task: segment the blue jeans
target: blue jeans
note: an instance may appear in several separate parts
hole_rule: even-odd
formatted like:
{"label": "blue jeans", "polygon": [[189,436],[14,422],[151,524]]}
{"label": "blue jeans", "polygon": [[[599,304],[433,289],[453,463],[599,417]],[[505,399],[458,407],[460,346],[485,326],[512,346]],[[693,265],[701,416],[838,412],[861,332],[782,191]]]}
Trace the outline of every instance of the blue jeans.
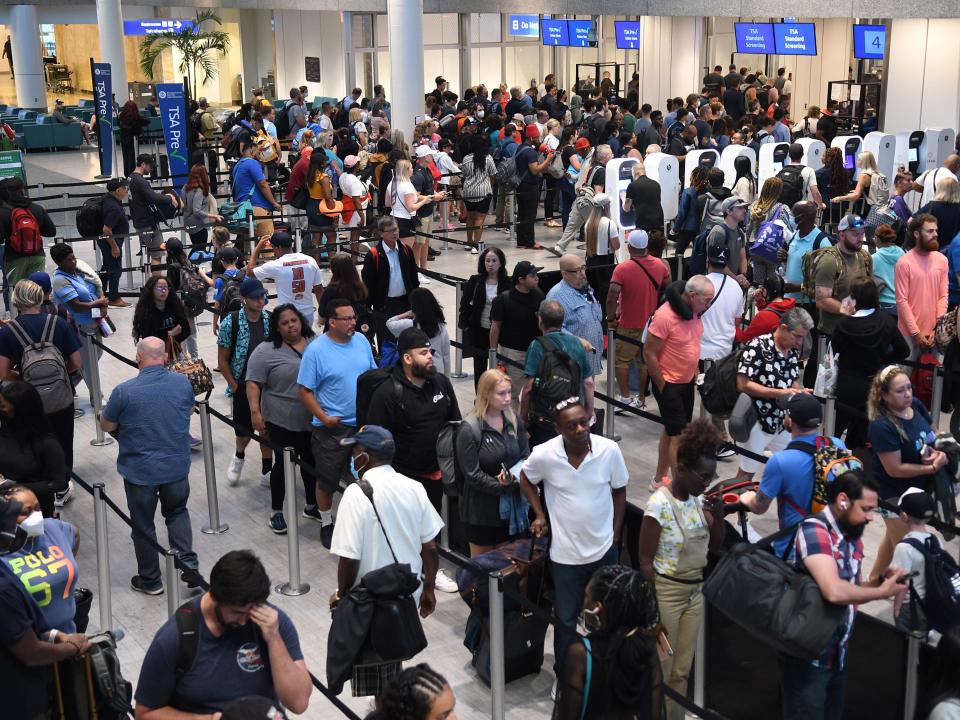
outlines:
{"label": "blue jeans", "polygon": [[[589,581],[596,570],[602,567],[616,564],[620,558],[617,546],[612,546],[601,559],[585,565],[569,565],[557,563],[551,560],[549,565],[555,591],[554,612],[557,624],[575,631],[578,618],[583,606],[584,591]],[[557,678],[563,678],[563,663],[568,649],[575,638],[555,629],[554,637],[555,673]]]}
{"label": "blue jeans", "polygon": [[113,257],[109,241],[98,239],[97,241],[102,257],[102,268],[99,274],[108,300],[120,300],[119,289],[119,284],[121,276],[123,243],[123,238],[117,238],[115,242],[120,250],[120,257]]}
{"label": "blue jeans", "polygon": [[781,720],[840,720],[843,715],[843,710],[846,680],[845,670],[829,669],[814,666],[811,662],[781,654],[778,659],[780,673],[779,678],[781,701]]}
{"label": "blue jeans", "polygon": [[560,206],[562,222],[563,227],[566,227],[568,221],[571,208],[576,196],[573,183],[565,176],[558,181],[558,187],[560,198]]}
{"label": "blue jeans", "polygon": [[[194,569],[198,567],[197,555],[192,549],[192,529],[187,507],[189,495],[189,483],[187,477],[177,481],[160,485],[140,485],[124,480],[124,487],[132,523],[156,543],[157,538],[154,521],[157,505],[159,500],[161,514],[166,522],[169,545],[180,552],[180,556],[185,566]],[[157,551],[136,531],[131,531],[138,568],[138,573],[148,586],[158,586],[161,582],[161,572]]]}

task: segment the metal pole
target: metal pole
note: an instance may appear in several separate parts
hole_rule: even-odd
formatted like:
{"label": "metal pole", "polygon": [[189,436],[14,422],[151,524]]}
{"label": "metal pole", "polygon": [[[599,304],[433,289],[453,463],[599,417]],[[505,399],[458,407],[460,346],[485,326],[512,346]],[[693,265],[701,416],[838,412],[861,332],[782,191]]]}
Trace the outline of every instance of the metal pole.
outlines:
{"label": "metal pole", "polygon": [[109,558],[109,546],[107,526],[107,510],[104,498],[104,483],[100,482],[93,485],[93,489],[96,548],[98,571],[98,602],[100,617],[100,630],[104,631],[112,629],[112,609]]}
{"label": "metal pole", "polygon": [[832,396],[825,398],[825,402],[823,424],[823,432],[825,436],[833,436],[835,431],[836,417],[836,398]]}
{"label": "metal pole", "polygon": [[488,369],[496,369],[498,366],[497,348],[490,348],[488,351]]}
{"label": "metal pole", "polygon": [[932,425],[935,429],[938,426],[940,418],[942,405],[942,399],[944,380],[940,367],[934,368],[934,374],[931,403],[930,411],[932,420]]}
{"label": "metal pole", "polygon": [[299,532],[297,516],[297,501],[295,479],[295,468],[293,460],[294,451],[293,447],[286,447],[282,450],[285,493],[285,511],[287,522],[287,542],[289,582],[280,584],[276,588],[277,592],[290,596],[300,596],[310,591],[310,585],[301,582],[301,573],[299,551]]}
{"label": "metal pole", "polygon": [[904,695],[904,709],[903,716],[904,720],[912,720],[915,716],[918,694],[918,670],[920,649],[922,638],[912,632],[907,639],[907,652],[906,673]]}
{"label": "metal pole", "polygon": [[508,223],[508,236],[511,246],[516,242],[515,233],[515,218],[514,213],[515,195],[515,191],[506,195],[505,200],[506,207],[505,210],[505,218]]}
{"label": "metal pole", "polygon": [[[454,347],[454,372],[449,376],[456,379],[461,379],[467,377],[463,370],[462,356],[463,332],[459,325],[456,330],[456,340],[458,345]],[[463,287],[462,281],[457,281],[455,285],[455,300],[454,317],[459,317],[460,306]]]}
{"label": "metal pole", "polygon": [[[607,366],[606,389],[607,398],[606,402],[605,419],[605,435],[609,438],[614,438],[615,434],[615,409],[612,400],[616,391],[615,366],[616,334],[613,329],[608,329],[607,334]],[[645,389],[641,388],[641,397]]]}
{"label": "metal pole", "polygon": [[502,573],[489,573],[488,579],[489,601],[490,670],[491,706],[491,720],[504,720],[505,714],[505,669],[504,612],[502,588]]}
{"label": "metal pole", "polygon": [[63,192],[61,195],[62,199],[62,204],[63,222],[62,227],[66,227],[70,224],[68,219],[67,210],[67,204],[69,196],[67,192]]}
{"label": "metal pole", "polygon": [[298,251],[302,251],[302,229],[298,224],[295,229],[295,249]]}
{"label": "metal pole", "polygon": [[133,259],[131,238],[128,234],[123,241],[123,252],[122,257],[125,258],[128,269],[126,272],[126,290],[133,290],[134,286],[132,266]]}
{"label": "metal pole", "polygon": [[248,211],[247,215],[248,223],[248,231],[250,240],[255,246],[258,240],[254,236],[255,229],[254,224],[254,220],[252,212]]}
{"label": "metal pole", "polygon": [[206,484],[209,523],[200,529],[205,534],[220,534],[225,532],[229,529],[229,525],[220,523],[216,479],[216,475],[213,448],[213,442],[208,403],[206,400],[197,400],[199,410],[201,427],[202,451]]}
{"label": "metal pole", "polygon": [[89,442],[93,446],[105,446],[113,443],[113,438],[105,435],[100,423],[102,408],[102,397],[100,384],[98,360],[95,346],[93,342],[93,336],[81,331],[83,343],[83,350],[88,360],[84,369],[89,371],[83,378],[88,387],[94,412],[95,438]]}
{"label": "metal pole", "polygon": [[176,561],[178,557],[178,551],[172,548],[167,550],[165,559],[166,561],[166,584],[168,617],[173,617],[180,605],[180,599],[178,571],[176,565]]}
{"label": "metal pole", "polygon": [[818,365],[823,359],[825,352],[826,352],[827,338],[823,333],[818,336],[818,341],[817,356],[815,361]]}
{"label": "metal pole", "polygon": [[694,697],[693,702],[700,707],[705,707],[706,667],[707,626],[709,613],[706,607],[702,613],[698,634],[694,660]]}

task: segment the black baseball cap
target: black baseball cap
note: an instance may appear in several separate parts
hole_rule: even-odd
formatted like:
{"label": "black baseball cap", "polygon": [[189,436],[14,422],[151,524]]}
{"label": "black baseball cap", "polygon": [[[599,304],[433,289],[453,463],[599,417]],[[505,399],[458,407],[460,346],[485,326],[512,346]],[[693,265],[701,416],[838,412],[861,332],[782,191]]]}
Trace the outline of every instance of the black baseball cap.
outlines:
{"label": "black baseball cap", "polygon": [[935,502],[932,496],[928,493],[919,488],[910,487],[901,495],[897,504],[900,511],[913,518],[918,519],[927,520],[933,517],[935,513]]}
{"label": "black baseball cap", "polygon": [[714,241],[708,245],[707,252],[707,257],[710,264],[717,267],[726,267],[727,263],[727,248],[726,243]]}
{"label": "black baseball cap", "polygon": [[523,277],[538,273],[544,267],[540,266],[536,266],[528,261],[524,260],[518,262],[515,266],[513,271],[512,278],[514,282]]}
{"label": "black baseball cap", "polygon": [[287,231],[275,231],[270,238],[270,242],[271,246],[291,247],[293,244],[293,238]]}
{"label": "black baseball cap", "polygon": [[415,349],[431,347],[429,338],[423,330],[415,327],[410,327],[403,331],[398,338],[397,345],[398,352],[403,353]]}
{"label": "black baseball cap", "polygon": [[801,428],[814,429],[818,427],[822,421],[822,409],[819,400],[811,394],[802,392],[791,395],[781,402],[780,406],[785,409],[792,422]]}
{"label": "black baseball cap", "polygon": [[114,192],[121,187],[128,187],[128,182],[126,178],[113,178],[108,180],[106,184],[106,188],[108,192]]}

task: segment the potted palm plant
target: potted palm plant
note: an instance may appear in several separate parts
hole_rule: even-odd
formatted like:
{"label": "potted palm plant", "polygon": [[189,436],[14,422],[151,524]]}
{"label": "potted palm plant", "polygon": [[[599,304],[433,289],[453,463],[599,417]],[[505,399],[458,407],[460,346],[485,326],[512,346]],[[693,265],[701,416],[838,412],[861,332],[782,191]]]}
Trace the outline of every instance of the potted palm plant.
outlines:
{"label": "potted palm plant", "polygon": [[[181,74],[186,75],[192,97],[197,98],[197,79],[203,84],[215,79],[218,73],[217,54],[223,55],[230,49],[230,38],[227,32],[217,29],[212,25],[222,25],[221,18],[212,10],[197,11],[194,23],[185,23],[181,28],[148,35],[140,42],[139,49],[141,70],[152,80],[154,76],[154,68],[157,60],[164,51],[170,48],[175,48],[181,53],[181,60],[178,68]],[[211,24],[204,28],[207,23]]]}

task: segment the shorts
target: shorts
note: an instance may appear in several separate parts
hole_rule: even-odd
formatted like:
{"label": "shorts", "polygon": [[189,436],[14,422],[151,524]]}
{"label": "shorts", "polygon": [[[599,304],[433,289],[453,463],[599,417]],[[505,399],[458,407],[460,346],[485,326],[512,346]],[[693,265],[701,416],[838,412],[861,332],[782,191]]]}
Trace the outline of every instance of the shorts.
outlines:
{"label": "shorts", "polygon": [[414,221],[410,218],[395,217],[399,232],[399,237],[404,238],[415,237],[414,232]]}
{"label": "shorts", "polygon": [[[769,455],[779,451],[785,449],[791,438],[790,433],[785,430],[775,434],[765,432],[758,421],[751,430],[747,443],[740,444],[743,448],[759,455],[767,454]],[[740,460],[740,470],[749,473],[757,473],[761,468],[763,463],[741,455]]]}
{"label": "shorts", "polygon": [[672,437],[678,436],[692,419],[694,407],[694,381],[680,384],[665,382],[663,390],[658,389],[655,382],[652,386],[653,394],[658,404],[660,415],[664,422],[664,428],[667,436]]}
{"label": "shorts", "polygon": [[232,405],[232,413],[234,425],[235,436],[249,438],[253,436],[251,411],[246,390],[246,384],[245,380],[240,380],[237,389],[233,392]]}
{"label": "shorts", "polygon": [[348,222],[342,223],[342,227],[351,228],[355,228],[361,225],[360,221],[366,209],[360,211],[354,210]]}
{"label": "shorts", "polygon": [[357,664],[353,666],[351,681],[351,691],[353,697],[382,696],[387,686],[402,672],[402,663],[398,662],[375,664]]}
{"label": "shorts", "polygon": [[272,217],[264,217],[270,215],[271,211],[257,206],[253,206],[253,216],[265,219],[255,221],[254,230],[256,237],[268,237],[272,235],[275,229],[274,222]]}
{"label": "shorts", "polygon": [[141,247],[144,253],[148,258],[153,260],[160,259],[164,256],[165,252],[161,247],[163,243],[163,233],[157,228],[136,228],[136,231],[140,233],[140,241]]}
{"label": "shorts", "polygon": [[468,212],[487,214],[489,213],[492,197],[489,195],[479,200],[468,200],[464,199],[464,204]]}
{"label": "shorts", "polygon": [[[642,345],[635,344],[621,339],[617,337],[615,343],[615,351],[616,367],[620,368],[629,366],[632,360],[636,362],[639,370],[645,369],[645,364],[643,358],[643,350]],[[643,332],[643,328],[617,328],[616,334],[640,342],[642,337]]]}
{"label": "shorts", "polygon": [[318,489],[332,494],[340,490],[340,482],[348,471],[349,462],[352,452],[352,447],[340,445],[340,440],[356,434],[356,428],[341,424],[331,430],[322,425],[313,427],[311,438],[311,446],[316,463],[315,470],[315,477]]}
{"label": "shorts", "polygon": [[[432,213],[431,215],[419,217],[419,225],[416,229],[419,233],[432,234],[434,221]],[[415,235],[414,240],[414,245],[421,245],[428,244],[432,238],[422,235]]]}
{"label": "shorts", "polygon": [[505,524],[494,526],[479,525],[463,522],[464,533],[467,541],[472,544],[482,546],[494,546],[510,541],[509,527]]}

